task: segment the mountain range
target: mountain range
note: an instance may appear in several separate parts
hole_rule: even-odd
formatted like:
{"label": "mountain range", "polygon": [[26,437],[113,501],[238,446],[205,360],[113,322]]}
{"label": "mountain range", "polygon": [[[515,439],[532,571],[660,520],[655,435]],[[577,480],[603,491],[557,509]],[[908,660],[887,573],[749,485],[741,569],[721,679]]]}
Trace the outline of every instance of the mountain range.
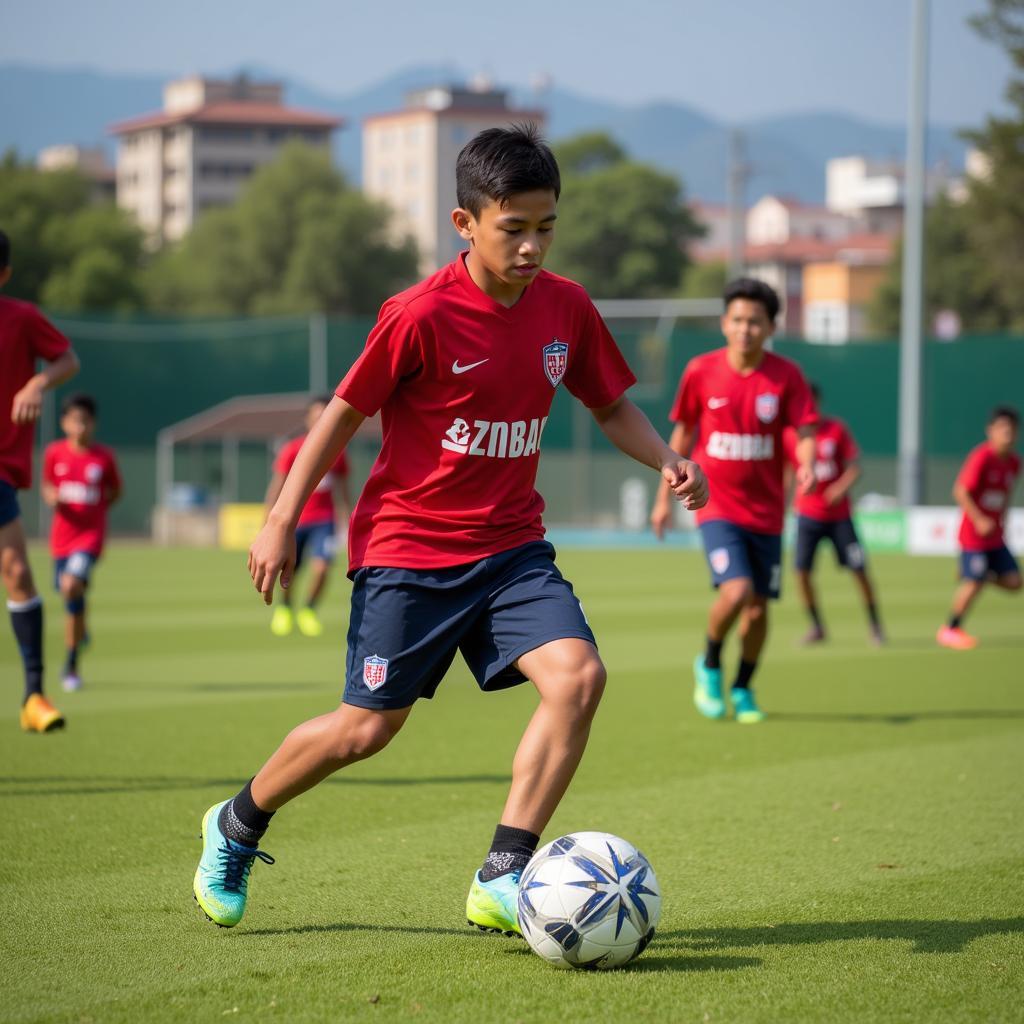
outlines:
{"label": "mountain range", "polygon": [[[758,119],[730,125],[681,102],[661,101],[629,106],[585,96],[557,86],[539,93],[513,88],[509,90],[517,103],[548,110],[548,135],[556,141],[586,130],[607,130],[632,156],[680,176],[688,197],[708,202],[724,202],[731,132],[740,129],[750,175],[747,198],[750,202],[765,194],[786,195],[807,202],[820,202],[824,196],[825,163],[830,157],[858,154],[877,159],[902,161],[906,136],[902,124],[866,121],[839,113],[820,111]],[[111,74],[89,69],[60,70],[0,62],[0,152],[13,147],[22,156],[33,156],[46,145],[68,142],[113,147],[107,128],[111,123],[161,109],[164,76]],[[432,84],[465,80],[466,75],[455,66],[439,64],[404,69],[349,95],[332,95],[265,68],[246,67],[251,77],[285,79],[287,103],[344,117],[347,127],[336,135],[336,159],[353,181],[359,182],[361,163],[360,121],[368,115],[401,108],[406,91]],[[967,146],[954,126],[932,124],[928,132],[929,164],[943,163],[953,175],[961,171]],[[894,97],[893,114],[902,115],[904,97]]]}

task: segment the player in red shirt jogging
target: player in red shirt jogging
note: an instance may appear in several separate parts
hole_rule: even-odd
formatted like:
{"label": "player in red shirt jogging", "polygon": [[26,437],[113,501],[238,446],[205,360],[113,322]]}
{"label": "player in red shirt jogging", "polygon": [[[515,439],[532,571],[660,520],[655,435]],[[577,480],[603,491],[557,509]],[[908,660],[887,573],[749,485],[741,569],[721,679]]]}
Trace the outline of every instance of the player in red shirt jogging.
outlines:
{"label": "player in red shirt jogging", "polygon": [[[72,377],[80,365],[67,339],[33,305],[0,295],[0,574],[3,580],[12,626],[23,661],[25,686],[19,722],[25,731],[46,732],[64,726],[64,718],[43,694],[43,609],[29,566],[16,491],[31,486],[34,425],[41,412],[44,393]],[[9,237],[0,231],[0,289],[11,277]],[[49,364],[40,372],[36,372],[37,358]]]}
{"label": "player in red shirt jogging", "polygon": [[92,570],[102,554],[107,528],[107,510],[121,496],[122,484],[113,450],[94,442],[97,406],[91,395],[74,394],[62,403],[61,427],[66,440],[53,442],[44,452],[43,498],[55,510],[51,530],[51,553],[55,561],[55,586],[66,602],[65,643],[67,652],[62,677],[63,689],[69,692],[80,690],[83,685],[78,663],[87,632],[86,617],[86,590],[90,586]]}
{"label": "player in red shirt jogging", "polygon": [[987,582],[1009,592],[1019,592],[1022,586],[1022,577],[1018,563],[1005,543],[1004,520],[1021,466],[1020,456],[1014,451],[1021,417],[1015,408],[1000,406],[993,410],[986,431],[986,441],[974,448],[965,461],[954,485],[953,494],[963,512],[959,532],[961,581],[954,595],[952,611],[948,622],[936,633],[939,645],[960,650],[976,647],[978,640],[961,629],[963,619]]}
{"label": "player in red shirt jogging", "polygon": [[204,850],[193,884],[196,898],[208,916],[223,926],[235,925],[245,909],[247,874],[255,858],[268,859],[256,846],[275,811],[337,770],[380,751],[401,730],[417,698],[431,698],[459,650],[484,691],[532,681],[541,700],[513,759],[511,789],[483,867],[473,878],[466,909],[470,923],[486,930],[516,933],[518,879],[579,764],[607,676],[590,628],[571,586],[558,571],[540,519],[544,503],[535,488],[540,446],[555,391],[562,384],[588,407],[608,438],[631,457],[661,473],[678,498],[693,509],[707,501],[706,484],[698,466],[672,452],[625,392],[636,381],[583,288],[541,268],[553,234],[560,183],[557,163],[531,127],[484,130],[460,152],[456,172],[459,207],[451,216],[469,251],[421,283],[386,302],[363,351],[306,439],[266,525],[251,547],[249,565],[256,588],[269,603],[278,577],[288,585],[295,561],[295,524],[311,491],[365,418],[381,411],[383,446],[350,520],[349,551],[353,584],[345,690],[341,707],[295,729],[237,796],[209,809],[203,822]]}
{"label": "player in red shirt jogging", "polygon": [[[680,455],[693,451],[708,478],[711,500],[696,516],[717,595],[710,611],[705,652],[694,659],[694,704],[703,716],[720,720],[728,713],[722,690],[721,647],[734,624],[740,620],[741,661],[728,698],[737,722],[751,724],[764,718],[750,686],[768,631],[768,599],[779,597],[781,582],[781,538],[785,505],[783,431],[789,426],[799,431],[797,485],[802,494],[813,488],[814,428],[817,416],[805,379],[796,364],[764,349],[779,310],[779,299],[770,285],[743,277],[726,285],[721,326],[726,346],[691,359],[682,376],[670,419],[676,423],[669,444]],[[658,537],[662,538],[672,516],[666,485],[661,485],[650,520]]]}
{"label": "player in red shirt jogging", "polygon": [[[296,529],[296,557],[295,572],[299,570],[306,554],[312,554],[311,579],[306,603],[294,617],[291,605],[292,587],[282,588],[279,600],[271,620],[271,631],[278,636],[289,635],[295,623],[303,635],[313,637],[322,635],[323,627],[315,607],[323,594],[336,549],[337,538],[345,536],[350,509],[350,503],[347,480],[349,471],[346,453],[342,451],[311,494],[299,517]],[[308,434],[304,433],[285,444],[278,454],[265,499],[268,518],[288,475]],[[314,398],[307,407],[305,423],[307,433],[312,428],[330,401],[330,396]]]}
{"label": "player in red shirt jogging", "polygon": [[[869,621],[871,639],[878,646],[885,641],[873,585],[867,570],[867,559],[853,523],[849,491],[860,475],[858,447],[847,425],[836,417],[820,416],[815,437],[815,487],[807,494],[796,494],[794,503],[797,516],[797,531],[794,562],[801,599],[812,624],[804,639],[805,644],[819,643],[827,638],[812,578],[813,565],[818,545],[827,538],[833,545],[839,565],[850,570],[862,595]],[[796,467],[797,432],[791,429],[786,431],[784,439],[788,463]],[[820,410],[821,392],[819,386],[811,384],[811,393]]]}

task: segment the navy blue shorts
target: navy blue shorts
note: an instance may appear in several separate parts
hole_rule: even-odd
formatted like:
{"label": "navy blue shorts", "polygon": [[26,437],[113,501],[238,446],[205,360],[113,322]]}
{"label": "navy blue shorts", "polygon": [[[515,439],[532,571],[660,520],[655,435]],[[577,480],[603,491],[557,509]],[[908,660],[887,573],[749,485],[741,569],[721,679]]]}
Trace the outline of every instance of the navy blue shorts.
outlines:
{"label": "navy blue shorts", "polygon": [[781,581],[781,535],[757,533],[726,520],[714,520],[701,524],[700,529],[714,588],[734,578],[750,578],[756,595],[777,599],[780,595]]}
{"label": "navy blue shorts", "polygon": [[335,526],[333,521],[327,521],[297,527],[295,532],[296,548],[296,570],[301,566],[307,553],[312,557],[329,563],[333,562],[335,551]]}
{"label": "navy blue shorts", "polygon": [[20,512],[16,489],[9,482],[0,480],[0,527],[5,526],[19,518]]}
{"label": "navy blue shorts", "polygon": [[481,689],[489,691],[513,686],[526,680],[513,663],[524,654],[556,639],[579,638],[597,644],[570,583],[562,577],[554,562],[554,548],[540,540],[462,566],[432,570],[366,567],[354,573],[344,703],[371,709],[397,709],[410,706],[419,698],[432,698],[459,650]]}
{"label": "navy blue shorts", "polygon": [[1005,544],[1000,547],[985,551],[962,550],[960,554],[960,578],[983,582],[991,575],[997,578],[1009,574],[1020,574],[1020,568],[1014,556]]}
{"label": "navy blue shorts", "polygon": [[797,570],[808,572],[812,570],[817,548],[821,541],[828,539],[834,548],[838,565],[853,571],[863,571],[866,566],[866,555],[860,543],[852,520],[848,518],[836,521],[823,521],[800,515],[797,520],[797,530],[794,563]]}
{"label": "navy blue shorts", "polygon": [[65,573],[82,580],[85,585],[89,585],[91,572],[99,557],[92,553],[84,551],[75,551],[64,557],[55,559],[54,566],[54,584],[56,590],[60,591],[61,578]]}

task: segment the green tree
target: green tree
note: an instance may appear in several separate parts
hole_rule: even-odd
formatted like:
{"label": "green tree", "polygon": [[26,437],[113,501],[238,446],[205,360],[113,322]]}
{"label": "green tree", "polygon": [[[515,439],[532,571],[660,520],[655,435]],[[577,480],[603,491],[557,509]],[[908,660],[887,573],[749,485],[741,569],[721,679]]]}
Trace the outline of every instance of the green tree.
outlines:
{"label": "green tree", "polygon": [[410,282],[416,275],[417,255],[412,240],[394,241],[389,209],[351,188],[323,151],[298,143],[286,146],[278,158],[252,176],[233,206],[205,213],[182,243],[160,255],[148,278],[147,288],[153,308],[204,314],[241,314],[252,315],[323,312],[374,313],[386,297]]}
{"label": "green tree", "polygon": [[702,233],[683,201],[681,183],[674,177],[629,159],[623,149],[606,134],[592,133],[563,142],[555,150],[563,175],[555,243],[547,266],[581,283],[595,297],[654,297],[676,292],[687,262],[686,241]]}
{"label": "green tree", "polygon": [[124,213],[108,203],[93,204],[90,182],[75,170],[41,171],[29,163],[21,163],[11,151],[0,160],[0,226],[9,236],[12,247],[12,280],[4,290],[10,295],[65,310],[137,308],[141,302],[140,271],[143,260],[142,234]]}
{"label": "green tree", "polygon": [[728,279],[728,266],[721,260],[690,264],[685,270],[681,292],[681,297],[701,299],[721,297]]}

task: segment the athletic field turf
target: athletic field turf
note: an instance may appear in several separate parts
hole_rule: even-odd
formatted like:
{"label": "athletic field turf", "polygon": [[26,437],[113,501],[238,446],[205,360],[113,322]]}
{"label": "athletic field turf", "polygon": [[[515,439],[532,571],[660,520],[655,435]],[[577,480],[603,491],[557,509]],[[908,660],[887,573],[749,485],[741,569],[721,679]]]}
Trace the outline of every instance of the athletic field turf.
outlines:
{"label": "athletic field turf", "polygon": [[[770,720],[757,727],[703,721],[691,707],[689,665],[700,641],[709,592],[703,562],[692,552],[566,552],[559,561],[581,594],[610,670],[611,682],[582,769],[544,839],[581,828],[617,832],[639,845],[655,865],[666,898],[659,935],[633,967],[607,974],[556,972],[518,941],[480,934],[464,926],[464,898],[503,804],[513,747],[534,703],[530,689],[479,695],[460,661],[433,702],[420,705],[390,749],[332,779],[279,814],[264,844],[278,864],[255,864],[248,917],[230,932],[206,922],[190,897],[200,818],[207,806],[233,793],[294,723],[332,707],[340,691],[347,581],[334,579],[323,639],[273,638],[239,555],[115,545],[98,571],[84,692],[65,697],[54,684],[60,653],[58,602],[47,597],[50,689],[70,721],[65,734],[22,736],[16,722],[20,670],[8,629],[0,639],[5,698],[0,726],[2,1020],[7,1021],[572,1021],[1007,1021],[1024,1019],[1024,600],[986,593],[969,625],[984,641],[974,653],[939,651],[932,640],[953,589],[953,561],[879,557],[873,561],[893,642],[883,652],[869,648],[851,584],[826,563],[820,576],[833,642],[808,653],[794,646],[803,627],[789,588],[757,683]],[[35,552],[38,578],[50,579],[49,560]]]}

